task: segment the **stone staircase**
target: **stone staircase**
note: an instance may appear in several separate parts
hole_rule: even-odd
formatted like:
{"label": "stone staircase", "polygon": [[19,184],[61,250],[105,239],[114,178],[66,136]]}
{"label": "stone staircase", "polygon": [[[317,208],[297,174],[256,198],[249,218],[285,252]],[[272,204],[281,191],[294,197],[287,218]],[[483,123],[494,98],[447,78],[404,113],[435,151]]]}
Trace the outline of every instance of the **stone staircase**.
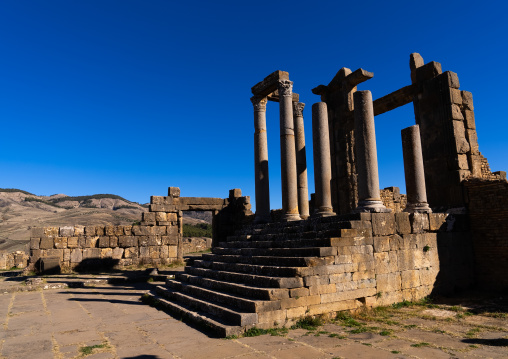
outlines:
{"label": "stone staircase", "polygon": [[[210,328],[220,336],[238,335],[252,327],[268,328],[285,325],[307,314],[320,314],[330,308],[320,302],[320,294],[327,293],[325,281],[319,281],[324,277],[329,284],[329,273],[338,273],[341,267],[340,262],[341,246],[363,244],[372,232],[371,222],[364,220],[364,214],[350,215],[311,219],[303,221],[257,225],[252,225],[229,237],[217,247],[213,248],[211,254],[203,254],[200,260],[194,260],[193,264],[185,267],[185,272],[177,275],[174,279],[167,279],[165,286],[158,286],[150,295],[169,312]],[[347,268],[343,267],[343,272],[348,272]]]}

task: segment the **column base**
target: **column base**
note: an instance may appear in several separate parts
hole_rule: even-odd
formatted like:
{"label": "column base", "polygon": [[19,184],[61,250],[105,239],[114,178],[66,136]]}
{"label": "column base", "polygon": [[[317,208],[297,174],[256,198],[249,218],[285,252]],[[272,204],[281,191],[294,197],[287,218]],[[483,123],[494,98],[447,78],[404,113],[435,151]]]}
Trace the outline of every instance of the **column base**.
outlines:
{"label": "column base", "polygon": [[413,213],[432,213],[432,211],[428,204],[429,203],[424,202],[423,203],[409,204],[410,203],[407,204],[405,209],[404,212]]}
{"label": "column base", "polygon": [[323,208],[319,208],[315,213],[314,211],[313,217],[326,217],[335,216],[336,214],[337,213],[333,212],[333,209],[328,207],[321,207]]}
{"label": "column base", "polygon": [[352,212],[355,213],[369,212],[374,213],[388,213],[392,212],[392,210],[385,207],[382,202],[381,200],[359,200],[357,208]]}
{"label": "column base", "polygon": [[287,213],[282,216],[282,222],[297,221],[302,220],[302,219],[299,214],[293,214]]}

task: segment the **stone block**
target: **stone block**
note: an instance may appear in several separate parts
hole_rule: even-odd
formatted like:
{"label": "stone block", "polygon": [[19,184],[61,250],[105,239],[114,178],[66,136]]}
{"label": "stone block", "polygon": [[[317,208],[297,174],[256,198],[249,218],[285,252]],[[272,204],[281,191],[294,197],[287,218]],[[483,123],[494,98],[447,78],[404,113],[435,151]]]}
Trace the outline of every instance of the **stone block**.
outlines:
{"label": "stone block", "polygon": [[402,241],[400,241],[400,247],[398,247],[402,250],[416,249],[417,247],[418,240],[417,239],[417,234],[407,234],[409,235],[405,235],[402,237]]}
{"label": "stone block", "polygon": [[420,278],[419,271],[417,270],[406,270],[401,272],[401,288],[403,289],[414,288],[420,286]]}
{"label": "stone block", "polygon": [[160,247],[158,246],[149,246],[149,252],[150,258],[154,259],[159,258],[160,258]]}
{"label": "stone block", "polygon": [[396,232],[399,234],[406,234],[411,233],[411,226],[409,220],[409,213],[403,212],[399,212],[401,213],[395,213],[395,224]]}
{"label": "stone block", "polygon": [[145,222],[151,222],[155,223],[156,214],[153,212],[143,212],[142,215],[142,221]]}
{"label": "stone block", "polygon": [[177,213],[167,213],[166,216],[166,220],[170,222],[176,222],[177,220]]}
{"label": "stone block", "polygon": [[149,236],[148,237],[148,245],[151,246],[158,246],[162,245],[162,241],[161,236],[155,235],[151,235]]}
{"label": "stone block", "polygon": [[402,271],[413,270],[415,269],[414,252],[416,251],[412,250],[408,249],[409,250],[400,250],[398,253],[398,270]]}
{"label": "stone block", "polygon": [[456,169],[468,170],[469,169],[468,156],[465,154],[458,154],[457,160],[457,164]]}
{"label": "stone block", "polygon": [[162,244],[165,245],[177,245],[178,243],[178,236],[176,235],[173,235],[169,236],[161,236]]}
{"label": "stone block", "polygon": [[43,237],[42,239],[41,237],[39,248],[42,249],[52,249],[54,246],[54,238],[52,237]]}
{"label": "stone block", "polygon": [[134,226],[123,226],[124,235],[130,236],[131,234],[132,236],[132,227]]}
{"label": "stone block", "polygon": [[263,324],[261,323],[266,323],[273,327],[273,322],[285,322],[286,318],[286,310],[277,310],[273,311],[263,312],[258,313],[258,323]]}
{"label": "stone block", "polygon": [[[383,274],[395,272],[398,270],[397,252],[382,252],[374,254],[375,264],[375,274]],[[354,274],[353,277],[354,279]]]}
{"label": "stone block", "polygon": [[59,249],[63,249],[67,248],[67,237],[58,237],[54,238],[54,244],[55,248]]}
{"label": "stone block", "polygon": [[363,306],[361,302],[354,299],[350,300],[344,300],[337,302],[333,302],[309,306],[307,310],[306,315],[314,315],[325,314],[333,312],[349,310],[353,310],[359,308]]}
{"label": "stone block", "polygon": [[85,233],[84,229],[85,227],[81,225],[75,225],[74,228],[74,236],[77,237],[77,236],[84,235]]}
{"label": "stone block", "polygon": [[112,258],[113,254],[113,249],[111,248],[102,248],[101,251],[101,258]]}
{"label": "stone block", "polygon": [[165,201],[165,197],[161,196],[151,196],[150,199],[150,204],[165,204],[164,199]]}
{"label": "stone block", "polygon": [[142,258],[149,258],[150,256],[150,252],[149,247],[145,246],[143,247],[139,247],[139,257]]}
{"label": "stone block", "polygon": [[86,236],[82,236],[78,237],[78,247],[81,248],[86,248]]}
{"label": "stone block", "polygon": [[474,113],[473,111],[465,110],[465,124],[467,129],[476,129],[475,122],[475,118]]}
{"label": "stone block", "polygon": [[443,73],[442,72],[441,64],[437,62],[432,61],[415,69],[414,73],[415,73],[416,82],[420,82],[429,80]]}
{"label": "stone block", "polygon": [[48,249],[46,252],[46,256],[49,257],[57,257],[61,260],[59,261],[63,261],[63,249]]}
{"label": "stone block", "polygon": [[169,256],[169,247],[167,245],[163,245],[161,246],[160,247],[160,258],[168,258]]}
{"label": "stone block", "polygon": [[59,227],[44,227],[43,232],[44,230],[44,236],[49,237],[57,237],[59,234]]}
{"label": "stone block", "polygon": [[332,274],[329,276],[329,280],[330,284],[334,284],[348,282],[352,281],[352,275],[351,271],[346,273]]}
{"label": "stone block", "polygon": [[39,238],[31,238],[30,241],[30,249],[40,249],[40,245],[41,239]]}
{"label": "stone block", "polygon": [[115,226],[107,225],[109,226],[105,226],[105,235],[107,236],[111,236],[115,235]]}
{"label": "stone block", "polygon": [[137,247],[138,245],[138,239],[134,236],[119,236],[119,247],[124,247],[122,248],[131,247]]}
{"label": "stone block", "polygon": [[127,258],[138,258],[139,253],[137,247],[127,247],[129,248],[125,248],[124,257]]}
{"label": "stone block", "polygon": [[176,198],[180,197],[180,188],[178,187],[168,187],[168,196]]}
{"label": "stone block", "polygon": [[96,248],[98,243],[99,237],[100,236],[86,236],[85,239],[85,247],[88,248]]}
{"label": "stone block", "polygon": [[105,226],[95,226],[96,232],[96,236],[101,236],[105,235]]}
{"label": "stone block", "polygon": [[110,247],[110,236],[106,235],[108,236],[100,236],[98,242],[98,247],[101,248],[105,248]]}
{"label": "stone block", "polygon": [[412,233],[422,233],[428,230],[429,230],[429,219],[428,214],[424,213],[411,213],[409,217],[411,225]]}
{"label": "stone block", "polygon": [[462,95],[461,91],[457,89],[451,88],[449,88],[450,94],[450,99],[452,104],[462,105],[463,102]]}
{"label": "stone block", "polygon": [[371,279],[375,278],[375,274],[376,274],[375,270],[370,270],[366,271],[362,271],[354,272],[352,277],[353,281],[359,281],[367,279]]}
{"label": "stone block", "polygon": [[383,236],[390,235],[395,233],[395,219],[393,213],[372,213],[372,220],[373,236]]}
{"label": "stone block", "polygon": [[282,299],[280,305],[281,303],[281,309],[285,309],[306,306],[304,307],[311,305],[320,304],[321,302],[321,296],[319,295],[309,295],[311,296],[307,296],[298,298],[294,298]]}
{"label": "stone block", "polygon": [[424,268],[419,271],[420,281],[421,285],[426,286],[434,286],[436,279],[437,275],[439,271],[432,268]]}
{"label": "stone block", "polygon": [[92,236],[96,235],[96,227],[94,226],[86,226],[84,229],[84,234],[88,236]]}
{"label": "stone block", "polygon": [[67,240],[67,248],[77,248],[78,246],[78,237],[68,237]]}
{"label": "stone block", "polygon": [[177,207],[174,205],[162,205],[150,204],[149,207],[149,211],[151,211],[147,213],[162,212],[173,212],[177,211]]}
{"label": "stone block", "polygon": [[308,296],[309,294],[309,288],[303,287],[299,288],[290,289],[289,292],[291,298],[295,298],[299,297]]}
{"label": "stone block", "polygon": [[389,292],[400,291],[401,289],[401,277],[400,273],[396,272],[397,273],[390,273],[380,274],[376,275],[377,291],[384,294]]}
{"label": "stone block", "polygon": [[371,259],[369,260],[357,262],[358,266],[357,270],[359,271],[363,271],[374,270],[375,268],[375,262],[371,255]]}
{"label": "stone block", "polygon": [[390,250],[390,237],[384,236],[382,237],[374,237],[373,239],[374,247],[373,245],[374,251],[375,252],[385,252]]}
{"label": "stone block", "polygon": [[242,197],[242,193],[241,189],[232,189],[230,190],[229,191],[229,199],[237,198]]}
{"label": "stone block", "polygon": [[475,154],[479,154],[479,150],[477,134],[476,130],[472,129],[468,129],[467,132],[467,137],[469,142],[471,153],[477,155]]}
{"label": "stone block", "polygon": [[113,249],[112,256],[113,259],[120,259],[122,258],[124,253],[124,249],[118,247]]}
{"label": "stone block", "polygon": [[69,262],[71,258],[71,249],[64,249],[63,252],[63,261],[65,262]]}
{"label": "stone block", "polygon": [[148,246],[149,244],[149,236],[136,236],[136,237],[138,240],[138,246]]}
{"label": "stone block", "polygon": [[112,236],[110,237],[109,238],[109,247],[113,248],[118,247],[119,237],[117,236]]}
{"label": "stone block", "polygon": [[71,250],[70,261],[72,263],[77,263],[81,262],[83,258],[82,251],[83,250],[75,248]]}
{"label": "stone block", "polygon": [[471,92],[465,91],[461,91],[462,99],[462,103],[465,109],[473,111],[474,110],[473,101],[473,97]]}
{"label": "stone block", "polygon": [[451,105],[451,109],[452,119],[454,120],[463,121],[464,119],[462,112],[459,106],[460,105],[453,104]]}
{"label": "stone block", "polygon": [[464,123],[463,121],[452,121],[453,130],[454,134],[455,142],[456,152],[460,154],[464,154],[468,152],[470,150],[470,146],[466,138]]}
{"label": "stone block", "polygon": [[328,303],[341,301],[346,300],[361,298],[376,295],[376,288],[362,288],[364,289],[359,289],[341,292],[332,293],[326,294],[321,294],[321,303]]}
{"label": "stone block", "polygon": [[155,219],[157,222],[164,221],[164,222],[167,221],[167,216],[166,212],[156,212],[155,215]]}
{"label": "stone block", "polygon": [[[403,238],[397,234],[396,234],[392,236],[389,236],[390,250],[392,251],[396,251],[400,249],[402,245],[403,241]],[[409,223],[409,218],[408,221]]]}
{"label": "stone block", "polygon": [[307,308],[309,307],[296,307],[294,308],[288,308],[287,311],[287,318],[290,319],[295,318],[299,318],[305,316],[307,312]]}
{"label": "stone block", "polygon": [[309,292],[309,295],[317,295],[329,293],[333,293],[337,291],[336,285],[334,284],[326,284],[328,285],[323,285],[311,286],[308,288]]}
{"label": "stone block", "polygon": [[438,77],[443,77],[449,87],[453,88],[458,89],[460,88],[460,84],[459,79],[457,74],[451,71],[447,71],[440,76]]}
{"label": "stone block", "polygon": [[83,249],[83,260],[88,259],[97,259],[101,257],[101,249],[99,248],[87,248]]}

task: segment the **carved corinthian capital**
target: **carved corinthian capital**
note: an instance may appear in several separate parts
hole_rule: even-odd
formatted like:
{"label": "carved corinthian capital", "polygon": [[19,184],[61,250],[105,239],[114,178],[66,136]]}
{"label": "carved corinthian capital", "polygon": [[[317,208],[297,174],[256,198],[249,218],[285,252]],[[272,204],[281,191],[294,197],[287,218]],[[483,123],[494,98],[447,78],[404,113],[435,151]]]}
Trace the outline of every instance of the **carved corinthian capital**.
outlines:
{"label": "carved corinthian capital", "polygon": [[293,115],[296,117],[303,117],[303,110],[305,106],[305,103],[297,102],[293,102]]}
{"label": "carved corinthian capital", "polygon": [[292,90],[293,82],[288,80],[280,80],[278,86],[279,94],[279,98],[280,97],[292,96]]}
{"label": "carved corinthian capital", "polygon": [[262,97],[254,96],[250,98],[254,108],[254,111],[258,112],[259,111],[266,111],[267,98],[266,97]]}

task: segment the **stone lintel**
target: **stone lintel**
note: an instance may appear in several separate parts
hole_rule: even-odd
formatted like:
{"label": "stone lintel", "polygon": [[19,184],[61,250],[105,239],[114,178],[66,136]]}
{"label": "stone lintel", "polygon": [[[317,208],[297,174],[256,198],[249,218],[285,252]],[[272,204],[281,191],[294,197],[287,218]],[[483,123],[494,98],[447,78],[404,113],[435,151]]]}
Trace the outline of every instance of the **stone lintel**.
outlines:
{"label": "stone lintel", "polygon": [[317,95],[321,95],[329,91],[333,91],[338,89],[342,89],[347,92],[348,92],[359,84],[373,78],[374,74],[362,69],[358,69],[353,72],[347,68],[341,68],[327,86],[320,85],[313,89],[312,88],[312,92]]}
{"label": "stone lintel", "polygon": [[289,80],[289,73],[284,71],[277,70],[264,78],[264,80],[258,83],[251,88],[252,93],[257,96],[266,97],[277,90],[279,81],[284,80]]}
{"label": "stone lintel", "polygon": [[373,104],[374,108],[374,115],[376,116],[392,110],[396,108],[407,104],[413,101],[413,95],[415,97],[416,87],[412,85],[409,85],[393,92],[389,94],[375,100]]}

